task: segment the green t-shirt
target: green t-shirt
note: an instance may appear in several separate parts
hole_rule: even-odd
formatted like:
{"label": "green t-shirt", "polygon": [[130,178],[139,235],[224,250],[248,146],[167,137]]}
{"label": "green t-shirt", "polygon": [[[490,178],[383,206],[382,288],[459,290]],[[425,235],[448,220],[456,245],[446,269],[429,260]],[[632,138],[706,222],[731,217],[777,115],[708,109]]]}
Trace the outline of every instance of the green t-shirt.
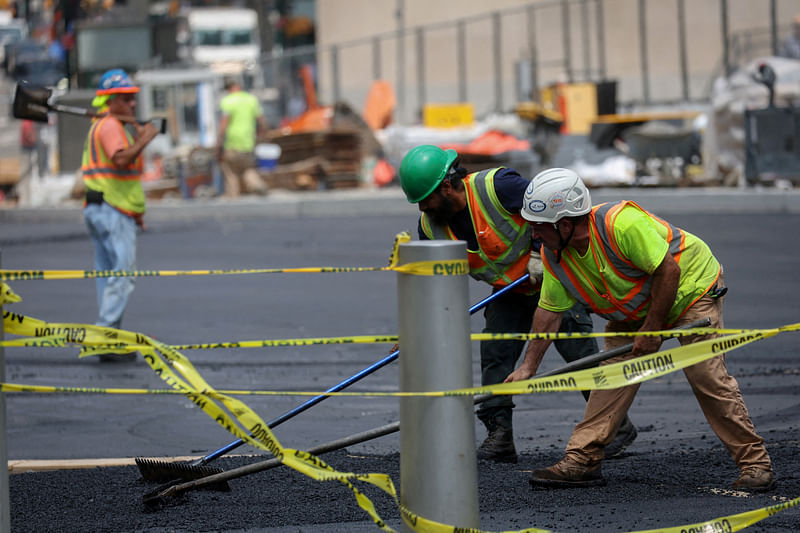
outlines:
{"label": "green t-shirt", "polygon": [[[634,206],[628,205],[621,209],[615,220],[613,231],[619,247],[620,255],[642,271],[652,274],[664,259],[669,248],[667,227],[655,220],[645,212]],[[674,322],[692,303],[709,289],[719,274],[720,266],[710,249],[703,241],[685,230],[685,249],[677,259],[681,272],[675,301],[668,315],[668,323]],[[611,266],[606,264],[604,256],[600,251],[603,245],[596,241],[593,233],[590,245],[585,256],[580,256],[574,248],[569,247],[562,252],[562,262],[568,262],[581,286],[603,306],[608,305],[598,296],[608,291],[617,298],[627,294],[636,284],[615,275]],[[575,299],[554,275],[546,270],[538,305],[553,312],[566,311],[575,303]],[[649,309],[648,304],[638,315],[643,319]]]}
{"label": "green t-shirt", "polygon": [[229,122],[225,134],[224,148],[244,152],[252,152],[255,148],[257,128],[257,118],[262,115],[262,110],[258,99],[253,95],[244,91],[238,91],[227,94],[221,101],[220,106],[222,114],[229,117]]}

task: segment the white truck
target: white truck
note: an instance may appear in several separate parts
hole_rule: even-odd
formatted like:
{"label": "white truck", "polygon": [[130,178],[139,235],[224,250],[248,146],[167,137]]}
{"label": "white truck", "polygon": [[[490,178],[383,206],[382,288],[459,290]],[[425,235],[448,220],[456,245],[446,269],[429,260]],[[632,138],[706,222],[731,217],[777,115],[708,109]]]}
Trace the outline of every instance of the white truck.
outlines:
{"label": "white truck", "polygon": [[243,74],[257,69],[261,51],[257,11],[251,9],[230,7],[203,7],[189,9],[186,18],[190,41],[191,58],[195,63],[209,66],[212,70],[224,74]]}

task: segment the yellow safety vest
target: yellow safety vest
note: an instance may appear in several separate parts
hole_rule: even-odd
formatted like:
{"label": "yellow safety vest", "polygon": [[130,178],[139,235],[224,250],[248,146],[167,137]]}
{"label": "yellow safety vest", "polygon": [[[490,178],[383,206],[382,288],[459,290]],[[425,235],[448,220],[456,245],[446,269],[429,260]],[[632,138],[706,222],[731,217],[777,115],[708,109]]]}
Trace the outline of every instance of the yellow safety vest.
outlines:
{"label": "yellow safety vest", "polygon": [[[630,205],[642,211],[663,227],[669,245],[668,250],[681,268],[683,281],[689,264],[693,259],[707,255],[709,267],[715,269],[714,275],[705,276],[711,281],[707,286],[703,285],[697,287],[687,294],[688,300],[673,305],[683,305],[682,309],[676,310],[676,319],[713,286],[719,276],[720,266],[705,245],[695,237],[691,236],[692,249],[687,252],[687,233],[643,209],[630,200],[612,203],[600,204],[592,209],[589,222],[590,235],[593,245],[590,253],[603,254],[599,260],[611,268],[599,274],[605,285],[602,293],[590,284],[581,282],[580,270],[571,259],[563,254],[560,262],[556,262],[556,254],[544,246],[542,255],[545,268],[552,273],[574,298],[587,304],[593,312],[609,320],[623,321],[628,320],[635,321],[644,318],[651,302],[652,275],[638,268],[620,254],[614,233],[614,222],[617,215],[624,207]],[[623,294],[613,294],[609,287],[627,286],[628,290]]]}
{"label": "yellow safety vest", "polygon": [[141,157],[137,157],[132,163],[122,168],[116,167],[112,162],[110,157],[104,151],[97,134],[101,125],[104,121],[113,120],[119,128],[123,128],[127,142],[126,149],[133,145],[132,136],[124,129],[121,123],[109,115],[107,115],[93,121],[84,148],[81,168],[84,182],[87,188],[96,191],[102,192],[104,201],[129,216],[136,216],[145,213],[145,198],[140,179],[143,167]]}

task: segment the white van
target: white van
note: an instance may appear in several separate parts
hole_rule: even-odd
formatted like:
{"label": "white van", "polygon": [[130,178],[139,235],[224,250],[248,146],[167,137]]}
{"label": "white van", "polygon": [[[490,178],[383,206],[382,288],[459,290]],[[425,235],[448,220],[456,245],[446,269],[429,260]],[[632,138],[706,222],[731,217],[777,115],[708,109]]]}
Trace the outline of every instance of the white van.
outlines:
{"label": "white van", "polygon": [[187,22],[191,44],[191,54],[193,61],[199,64],[208,65],[217,72],[229,74],[241,73],[255,68],[260,55],[260,44],[257,12],[251,9],[227,7],[211,7],[207,8],[192,8],[188,11]]}

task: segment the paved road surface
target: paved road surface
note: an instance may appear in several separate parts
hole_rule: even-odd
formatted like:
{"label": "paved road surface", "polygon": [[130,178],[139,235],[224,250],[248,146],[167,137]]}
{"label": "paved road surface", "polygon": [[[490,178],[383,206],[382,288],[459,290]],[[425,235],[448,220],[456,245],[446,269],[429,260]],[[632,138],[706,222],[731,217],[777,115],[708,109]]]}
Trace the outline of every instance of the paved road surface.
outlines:
{"label": "paved road surface", "polygon": [[[514,430],[523,461],[516,467],[481,466],[481,516],[484,529],[547,527],[568,530],[623,531],[681,524],[752,509],[800,495],[800,469],[797,464],[800,391],[797,334],[785,334],[730,353],[729,368],[738,378],[755,423],[774,455],[781,484],[774,494],[749,498],[722,490],[735,478],[735,468],[704,421],[682,374],[644,384],[630,412],[642,431],[628,458],[605,467],[610,487],[591,491],[530,491],[525,478],[530,470],[558,459],[574,424],[582,417],[582,399],[575,393],[518,398]],[[174,343],[394,333],[396,329],[395,274],[377,272],[340,274],[282,274],[138,279],[123,326]],[[108,470],[11,476],[15,531],[27,531],[35,519],[44,530],[77,531],[88,524],[96,531],[295,531],[356,531],[373,529],[349,496],[285,473],[239,481],[233,494],[196,493],[161,513],[145,513],[137,499],[147,489],[132,466]],[[189,221],[156,217],[139,241],[140,269],[250,268],[310,266],[384,266],[396,231],[416,228],[414,210],[385,216],[257,217],[243,209],[244,216],[196,217]],[[9,459],[64,459],[204,455],[233,439],[185,399],[171,396],[139,396],[16,394],[7,396]],[[725,266],[730,291],[726,304],[726,324],[732,327],[773,327],[798,321],[796,270],[799,214],[704,215],[676,213],[669,220],[705,238]],[[210,383],[219,388],[282,390],[323,390],[388,354],[389,345],[189,351],[185,352]],[[76,349],[7,349],[7,381],[27,384],[159,388],[164,385],[143,363],[110,365],[76,358]],[[1,238],[3,268],[89,269],[92,249],[77,216],[56,222],[4,219]],[[285,446],[304,448],[397,420],[397,401],[392,399],[332,398],[281,426],[275,433]],[[54,321],[92,322],[96,305],[92,280],[15,282],[11,285],[25,300],[13,306],[15,312]],[[330,461],[342,470],[396,472],[399,441],[396,434],[350,448]],[[304,401],[294,397],[247,397],[245,401],[267,420]],[[395,364],[358,383],[352,390],[394,390],[398,381]],[[797,509],[769,519],[760,531],[790,531],[800,520]],[[470,302],[489,294],[483,285],[470,283]],[[556,352],[547,355],[543,371],[559,365]],[[389,501],[380,507],[387,517],[397,516]],[[479,332],[482,318],[473,316],[472,329]],[[109,513],[125,519],[102,518]]]}

